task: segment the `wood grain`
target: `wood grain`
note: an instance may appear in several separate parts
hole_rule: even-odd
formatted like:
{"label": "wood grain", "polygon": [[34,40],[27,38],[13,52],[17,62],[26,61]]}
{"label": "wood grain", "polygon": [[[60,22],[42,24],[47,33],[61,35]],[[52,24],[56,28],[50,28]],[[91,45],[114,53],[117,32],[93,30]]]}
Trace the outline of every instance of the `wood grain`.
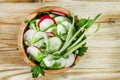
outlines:
{"label": "wood grain", "polygon": [[[35,4],[30,3],[26,4],[27,3],[0,3],[0,11],[1,9],[0,16],[0,80],[120,80],[120,2],[86,2],[72,1],[70,2],[53,2],[33,3]],[[36,9],[41,7],[50,5],[61,6],[62,3],[62,7],[66,8],[70,10],[79,16],[79,18],[84,17],[89,17],[89,16],[93,17],[97,14],[102,12],[102,15],[98,21],[97,20],[97,24],[99,21],[101,23],[101,27],[99,31],[94,38],[93,38],[89,41],[87,45],[89,49],[86,54],[76,66],[70,70],[64,73],[59,74],[51,75],[46,74],[46,76],[41,76],[41,74],[38,78],[34,79],[31,77],[30,68],[23,60],[18,50],[17,43],[17,37],[18,31],[21,26],[21,24],[28,15],[31,12]],[[95,28],[96,24],[95,24],[93,28],[89,31],[88,36],[92,33]]]}

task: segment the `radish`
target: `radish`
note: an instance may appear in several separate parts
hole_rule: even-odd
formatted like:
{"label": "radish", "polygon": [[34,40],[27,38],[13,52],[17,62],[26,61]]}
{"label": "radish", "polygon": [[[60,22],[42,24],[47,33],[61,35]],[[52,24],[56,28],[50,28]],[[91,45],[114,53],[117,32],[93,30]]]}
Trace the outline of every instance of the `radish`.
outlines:
{"label": "radish", "polygon": [[54,37],[55,36],[53,32],[46,32],[47,36],[50,37]]}
{"label": "radish", "polygon": [[68,59],[66,59],[66,63],[65,67],[69,67],[70,66],[74,63],[75,59],[75,57],[73,53],[72,53],[68,55]]}
{"label": "radish", "polygon": [[40,62],[41,60],[41,54],[42,54],[39,48],[35,46],[32,46],[27,48],[27,53],[32,55],[35,59],[36,61]]}
{"label": "radish", "polygon": [[37,30],[31,29],[27,30],[24,34],[24,40],[29,41],[29,43],[32,39],[36,31]]}
{"label": "radish", "polygon": [[56,23],[54,19],[55,18],[53,18],[48,15],[44,15],[44,17],[43,15],[38,23],[38,27],[39,25],[40,30],[44,31],[46,29],[50,26]]}
{"label": "radish", "polygon": [[52,13],[64,16],[67,15],[65,13],[57,10],[51,10],[51,14]]}

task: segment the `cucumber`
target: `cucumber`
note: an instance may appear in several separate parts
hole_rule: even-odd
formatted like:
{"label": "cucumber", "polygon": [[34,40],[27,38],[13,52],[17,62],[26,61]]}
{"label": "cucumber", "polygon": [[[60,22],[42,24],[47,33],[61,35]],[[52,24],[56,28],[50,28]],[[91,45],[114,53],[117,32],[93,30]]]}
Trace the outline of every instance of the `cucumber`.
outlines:
{"label": "cucumber", "polygon": [[64,16],[58,16],[54,18],[56,22],[56,23],[60,23],[64,21],[72,22],[71,21],[71,20]]}
{"label": "cucumber", "polygon": [[34,30],[40,29],[38,27],[38,23],[40,19],[36,19],[36,20],[31,21],[29,27],[31,29],[36,29]]}
{"label": "cucumber", "polygon": [[56,69],[63,68],[66,64],[66,60],[62,57],[56,60],[53,59],[54,56],[50,54],[46,56],[43,60],[43,61],[48,68],[51,69]]}
{"label": "cucumber", "polygon": [[68,31],[72,26],[72,24],[71,23],[67,21],[63,21],[61,24],[65,26]]}
{"label": "cucumber", "polygon": [[57,34],[60,35],[68,33],[67,32],[66,28],[61,24],[58,24],[57,27]]}
{"label": "cucumber", "polygon": [[36,46],[40,48],[40,47],[45,45],[45,43],[44,39],[38,41],[33,45]]}
{"label": "cucumber", "polygon": [[37,47],[33,46],[32,47],[28,47],[27,49],[27,53],[32,55],[36,61],[40,62],[41,61],[42,53],[41,52]]}
{"label": "cucumber", "polygon": [[47,34],[44,32],[39,32],[41,31],[37,32],[34,36],[32,40],[31,45],[35,45],[33,44],[42,39],[44,39],[45,45],[46,43],[46,47],[47,53],[49,51],[48,40]]}
{"label": "cucumber", "polygon": [[49,39],[49,47],[50,53],[54,52],[59,50],[62,44],[62,42],[60,38],[56,37],[53,37]]}

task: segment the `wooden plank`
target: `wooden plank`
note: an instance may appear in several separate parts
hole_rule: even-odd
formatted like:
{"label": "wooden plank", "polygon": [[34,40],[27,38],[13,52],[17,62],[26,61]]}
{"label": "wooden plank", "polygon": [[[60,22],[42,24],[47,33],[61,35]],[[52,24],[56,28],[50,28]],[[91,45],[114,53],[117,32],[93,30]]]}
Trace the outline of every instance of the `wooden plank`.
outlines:
{"label": "wooden plank", "polygon": [[[120,2],[106,2],[108,3],[102,2],[82,2],[77,1],[73,2],[53,2],[33,3],[35,4],[29,3],[30,4],[22,3],[0,3],[0,11],[1,9],[0,16],[0,80],[120,80],[120,62],[119,64],[120,58],[120,8]],[[34,79],[31,77],[30,68],[23,60],[18,50],[17,43],[17,36],[19,29],[20,26],[21,28],[21,24],[29,14],[31,12],[36,9],[41,7],[50,5],[61,6],[62,3],[62,7],[66,8],[70,10],[79,16],[79,18],[84,17],[89,17],[89,16],[93,17],[99,13],[103,13],[99,20],[98,19],[97,23],[100,22],[101,23],[101,27],[99,31],[94,38],[93,38],[89,41],[87,45],[89,48],[86,54],[74,68],[65,73],[58,74],[52,75],[47,75],[44,77],[40,75],[39,78]],[[95,28],[96,24],[95,24],[93,28],[91,29],[87,35],[88,36],[92,33]]]}

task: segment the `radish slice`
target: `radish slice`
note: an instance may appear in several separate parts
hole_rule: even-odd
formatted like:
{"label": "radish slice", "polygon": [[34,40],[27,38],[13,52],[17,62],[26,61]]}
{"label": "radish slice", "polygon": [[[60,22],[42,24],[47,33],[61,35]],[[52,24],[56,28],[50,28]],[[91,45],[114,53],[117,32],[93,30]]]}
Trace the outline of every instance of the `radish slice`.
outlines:
{"label": "radish slice", "polygon": [[41,54],[42,54],[39,48],[35,46],[31,46],[33,47],[28,47],[27,49],[27,53],[31,54],[35,59],[36,61],[40,62],[41,60]]}
{"label": "radish slice", "polygon": [[75,57],[73,53],[71,53],[68,57],[68,59],[66,59],[66,63],[65,67],[67,67],[71,66],[74,62],[75,61]]}
{"label": "radish slice", "polygon": [[40,30],[42,30],[42,31],[46,29],[50,26],[56,23],[54,19],[55,18],[53,18],[48,15],[44,15],[44,17],[43,15],[38,23],[38,27],[39,25]]}
{"label": "radish slice", "polygon": [[64,16],[67,15],[65,13],[57,10],[51,10],[51,14],[52,13]]}
{"label": "radish slice", "polygon": [[53,32],[47,32],[47,36],[50,37],[54,37],[55,36]]}
{"label": "radish slice", "polygon": [[26,31],[24,35],[24,40],[29,41],[29,43],[32,39],[36,31],[34,29],[30,29]]}

